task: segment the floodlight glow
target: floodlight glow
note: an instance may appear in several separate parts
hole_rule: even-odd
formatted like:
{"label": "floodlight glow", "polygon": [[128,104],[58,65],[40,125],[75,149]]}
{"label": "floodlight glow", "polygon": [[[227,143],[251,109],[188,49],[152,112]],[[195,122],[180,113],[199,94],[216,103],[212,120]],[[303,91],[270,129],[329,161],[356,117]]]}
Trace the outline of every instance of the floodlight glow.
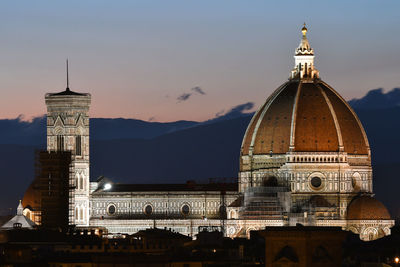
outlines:
{"label": "floodlight glow", "polygon": [[112,188],[112,185],[110,183],[106,183],[104,186],[104,190],[108,190]]}

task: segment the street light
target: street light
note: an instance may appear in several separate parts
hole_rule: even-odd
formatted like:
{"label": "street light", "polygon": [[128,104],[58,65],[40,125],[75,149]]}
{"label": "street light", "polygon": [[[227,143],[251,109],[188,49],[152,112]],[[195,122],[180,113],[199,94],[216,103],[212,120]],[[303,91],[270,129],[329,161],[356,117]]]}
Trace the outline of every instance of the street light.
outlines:
{"label": "street light", "polygon": [[400,261],[400,258],[396,256],[394,259],[394,261],[397,265]]}

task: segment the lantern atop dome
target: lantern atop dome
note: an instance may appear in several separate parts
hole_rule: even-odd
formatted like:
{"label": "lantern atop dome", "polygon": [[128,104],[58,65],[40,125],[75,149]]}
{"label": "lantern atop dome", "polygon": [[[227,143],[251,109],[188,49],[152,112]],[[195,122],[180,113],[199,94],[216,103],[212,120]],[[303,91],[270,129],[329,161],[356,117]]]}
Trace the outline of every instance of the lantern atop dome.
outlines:
{"label": "lantern atop dome", "polygon": [[314,52],[310,45],[306,35],[308,30],[305,23],[301,30],[302,34],[302,38],[299,45],[295,51],[295,66],[291,73],[291,78],[294,79],[298,78],[303,79],[310,79],[319,78],[319,71],[314,68]]}

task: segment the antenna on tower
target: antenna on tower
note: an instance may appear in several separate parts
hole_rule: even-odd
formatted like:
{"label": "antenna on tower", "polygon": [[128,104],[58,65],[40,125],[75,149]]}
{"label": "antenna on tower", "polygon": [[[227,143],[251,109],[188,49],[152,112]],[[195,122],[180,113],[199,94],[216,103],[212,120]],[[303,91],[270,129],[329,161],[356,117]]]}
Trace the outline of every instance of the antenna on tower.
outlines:
{"label": "antenna on tower", "polygon": [[69,63],[67,58],[66,60],[66,67],[67,81],[67,86],[66,90],[68,91],[70,90],[69,87]]}

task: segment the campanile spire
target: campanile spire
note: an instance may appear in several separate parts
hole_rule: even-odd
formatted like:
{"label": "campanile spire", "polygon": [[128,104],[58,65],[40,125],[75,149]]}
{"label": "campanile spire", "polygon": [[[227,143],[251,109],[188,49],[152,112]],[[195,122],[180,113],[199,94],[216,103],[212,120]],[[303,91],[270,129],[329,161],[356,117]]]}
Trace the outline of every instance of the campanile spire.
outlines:
{"label": "campanile spire", "polygon": [[66,60],[66,71],[67,81],[66,79],[67,84],[66,91],[70,91],[69,86],[69,63],[67,58]]}
{"label": "campanile spire", "polygon": [[295,51],[295,66],[291,73],[291,78],[310,79],[319,78],[319,71],[314,68],[314,52],[310,45],[306,35],[308,30],[305,23],[301,30],[302,34],[302,38],[299,45]]}

